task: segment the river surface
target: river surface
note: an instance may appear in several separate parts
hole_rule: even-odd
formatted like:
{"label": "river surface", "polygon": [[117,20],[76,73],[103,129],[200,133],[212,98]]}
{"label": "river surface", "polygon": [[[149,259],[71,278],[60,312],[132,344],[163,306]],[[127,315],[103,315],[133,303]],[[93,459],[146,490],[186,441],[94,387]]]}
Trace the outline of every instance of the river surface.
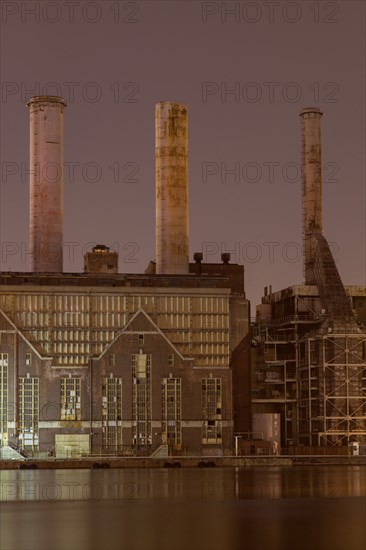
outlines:
{"label": "river surface", "polygon": [[366,550],[366,466],[329,466],[297,467],[177,469],[45,470],[14,470],[0,471],[0,550],[288,550]]}

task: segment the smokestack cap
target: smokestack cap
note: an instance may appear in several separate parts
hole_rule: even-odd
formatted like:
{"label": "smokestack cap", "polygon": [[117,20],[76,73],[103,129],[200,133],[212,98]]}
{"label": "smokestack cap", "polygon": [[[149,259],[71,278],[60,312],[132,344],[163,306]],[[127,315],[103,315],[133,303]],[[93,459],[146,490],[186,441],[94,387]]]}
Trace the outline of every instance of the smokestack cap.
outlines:
{"label": "smokestack cap", "polygon": [[301,116],[305,114],[311,114],[311,113],[323,116],[323,112],[317,107],[308,107],[306,108],[305,108],[301,111],[299,116]]}
{"label": "smokestack cap", "polygon": [[221,256],[221,260],[222,260],[224,264],[228,264],[230,260],[230,253],[222,253]]}
{"label": "smokestack cap", "polygon": [[59,103],[66,107],[67,105],[66,101],[61,97],[57,96],[34,96],[29,99],[26,104],[29,107],[34,104],[39,104],[46,103],[44,104],[55,103]]}
{"label": "smokestack cap", "polygon": [[201,263],[203,259],[203,253],[201,253],[197,252],[196,254],[195,252],[193,257],[195,262],[197,263]]}
{"label": "smokestack cap", "polygon": [[162,109],[166,106],[170,106],[184,108],[188,109],[189,105],[189,104],[184,102],[170,101],[160,101],[155,104],[155,110]]}

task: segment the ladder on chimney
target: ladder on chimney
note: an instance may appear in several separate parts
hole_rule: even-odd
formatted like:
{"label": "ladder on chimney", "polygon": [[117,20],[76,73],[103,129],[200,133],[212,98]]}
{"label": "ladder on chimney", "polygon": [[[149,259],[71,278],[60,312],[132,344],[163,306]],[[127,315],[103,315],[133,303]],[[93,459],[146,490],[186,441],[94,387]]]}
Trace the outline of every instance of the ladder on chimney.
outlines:
{"label": "ladder on chimney", "polygon": [[[302,195],[302,203],[301,201],[302,209],[302,240],[303,254],[303,258],[305,258],[305,243],[306,239],[305,234],[305,227],[306,209],[304,200],[305,194],[305,187],[304,162],[305,152],[304,154],[305,144],[305,137],[303,125],[302,124],[301,131],[301,177],[302,187],[301,185]],[[305,263],[303,260],[303,280],[306,281],[306,270]]]}

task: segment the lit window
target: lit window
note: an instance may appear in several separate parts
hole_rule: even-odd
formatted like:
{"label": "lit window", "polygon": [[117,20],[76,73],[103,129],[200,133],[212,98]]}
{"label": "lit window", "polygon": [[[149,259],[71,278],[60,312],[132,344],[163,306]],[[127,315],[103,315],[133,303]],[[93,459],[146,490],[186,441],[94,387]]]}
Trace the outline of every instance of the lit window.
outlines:
{"label": "lit window", "polygon": [[222,401],[221,378],[207,378],[202,380],[202,419],[203,423],[202,444],[216,444],[222,442],[222,423]]}
{"label": "lit window", "polygon": [[81,381],[80,378],[61,378],[61,420],[81,420],[81,393],[80,389],[81,385]]}
{"label": "lit window", "polygon": [[162,378],[162,443],[175,446],[180,446],[182,442],[181,415],[182,413],[181,394],[181,378]]}
{"label": "lit window", "polygon": [[122,378],[103,378],[102,384],[102,429],[103,437],[102,441],[103,449],[107,451],[116,451],[122,449]]}
{"label": "lit window", "polygon": [[152,362],[150,354],[140,354],[131,355],[132,371],[132,418],[133,422],[132,435],[132,440],[134,445],[150,445],[152,441],[152,426],[151,422],[152,416],[151,374],[151,366]]}
{"label": "lit window", "polygon": [[34,450],[38,450],[39,440],[38,426],[39,412],[39,378],[35,377],[19,377],[19,446],[24,449]]}

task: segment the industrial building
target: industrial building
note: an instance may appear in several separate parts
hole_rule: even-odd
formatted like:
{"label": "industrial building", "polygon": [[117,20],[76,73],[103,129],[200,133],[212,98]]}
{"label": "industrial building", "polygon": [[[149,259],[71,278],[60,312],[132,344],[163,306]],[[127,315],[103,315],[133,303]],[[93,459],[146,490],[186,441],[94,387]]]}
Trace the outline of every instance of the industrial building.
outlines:
{"label": "industrial building", "polygon": [[[366,443],[366,287],[344,287],[328,244],[322,232],[321,111],[315,107],[301,111],[302,137],[304,283],[274,292],[268,287],[256,312],[256,323],[250,328],[250,306],[244,291],[244,266],[230,263],[230,254],[223,254],[221,264],[203,263],[202,253],[195,253],[191,263],[189,249],[188,152],[188,108],[186,104],[166,102],[156,104],[156,242],[155,261],[151,261],[143,274],[118,274],[118,253],[101,244],[84,254],[84,273],[63,273],[63,119],[66,103],[59,97],[43,96],[30,99],[30,271],[21,273],[0,272],[0,444],[32,455],[66,457],[98,454],[160,456],[184,454],[209,455],[276,453],[281,447],[303,453],[304,448],[335,447]],[[49,167],[58,168],[49,179]]]}
{"label": "industrial building", "polygon": [[[63,115],[66,104],[61,97],[41,96],[28,101],[30,113],[30,273],[0,273],[0,443],[35,456],[74,457],[93,454],[164,456],[171,454],[223,455],[233,453],[234,430],[250,431],[250,369],[249,304],[244,293],[244,267],[230,263],[230,255],[222,254],[222,264],[204,264],[200,253],[195,254],[193,263],[189,263],[188,214],[188,114],[186,105],[166,102],[156,105],[156,262],[151,262],[144,274],[118,274],[118,254],[104,245],[95,246],[84,258],[84,273],[63,273],[62,250],[63,232]],[[60,168],[57,178],[47,179],[47,168],[51,165]],[[239,390],[233,393],[233,382]]]}
{"label": "industrial building", "polygon": [[261,304],[257,308],[252,341],[252,407],[254,418],[267,417],[269,432],[275,417],[279,423],[278,435],[281,447],[293,448],[301,454],[306,449],[314,452],[315,448],[326,446],[330,451],[332,447],[346,447],[355,443],[366,444],[366,287],[344,287],[327,241],[322,232],[322,184],[320,123],[322,114],[318,108],[308,108],[301,111],[302,133],[303,227],[304,253],[304,284],[273,292],[271,287],[265,289]]}

